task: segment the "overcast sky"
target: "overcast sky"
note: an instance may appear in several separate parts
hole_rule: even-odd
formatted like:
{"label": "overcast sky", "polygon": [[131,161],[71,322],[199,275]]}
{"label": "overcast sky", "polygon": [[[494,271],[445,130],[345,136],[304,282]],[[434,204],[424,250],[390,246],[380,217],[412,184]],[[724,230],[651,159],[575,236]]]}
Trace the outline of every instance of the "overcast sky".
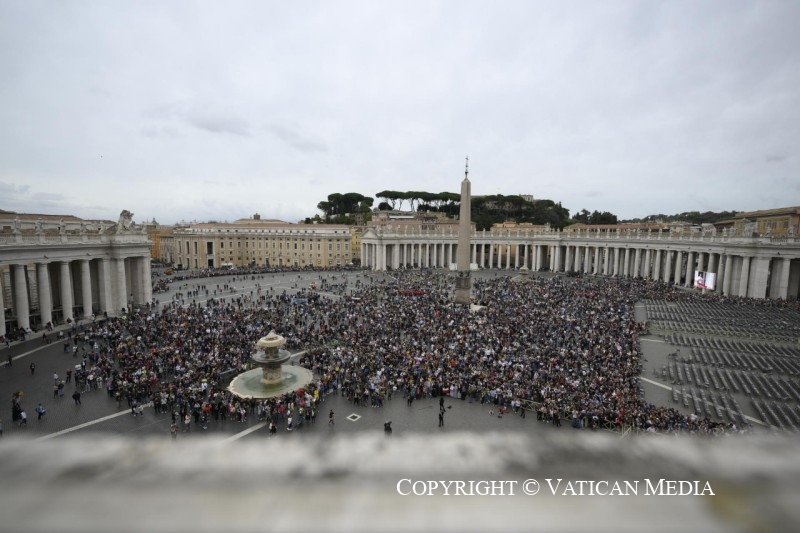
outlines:
{"label": "overcast sky", "polygon": [[229,220],[251,216],[296,221],[319,212],[315,206],[333,192],[373,195],[382,190],[458,191],[468,154],[473,194],[526,194],[560,201],[573,214],[583,208],[611,212],[622,218],[697,210],[751,210],[800,205],[800,1],[548,2],[521,1],[383,2],[138,2],[75,1],[43,2],[0,0],[0,209],[116,220],[122,208],[134,212],[136,221]]}

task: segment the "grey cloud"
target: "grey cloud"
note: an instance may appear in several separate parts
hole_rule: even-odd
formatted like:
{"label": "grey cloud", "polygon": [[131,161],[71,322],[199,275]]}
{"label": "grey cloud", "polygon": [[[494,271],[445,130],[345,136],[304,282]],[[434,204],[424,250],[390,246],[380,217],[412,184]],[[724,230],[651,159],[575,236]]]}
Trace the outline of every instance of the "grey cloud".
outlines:
{"label": "grey cloud", "polygon": [[764,159],[768,163],[775,163],[782,162],[786,160],[788,156],[781,154],[767,154]]}
{"label": "grey cloud", "polygon": [[197,128],[208,132],[235,135],[247,137],[251,136],[249,126],[246,121],[235,116],[209,115],[201,115],[189,117],[186,122]]}
{"label": "grey cloud", "polygon": [[322,143],[305,137],[290,129],[283,126],[273,124],[266,127],[266,130],[285,143],[302,152],[323,152],[327,151],[327,146]]}
{"label": "grey cloud", "polygon": [[66,199],[65,195],[58,193],[38,192],[31,195],[31,200],[39,203],[52,205],[56,203],[62,202]]}
{"label": "grey cloud", "polygon": [[148,126],[141,129],[142,136],[152,139],[161,138],[175,138],[179,136],[179,134],[176,128],[169,126]]}
{"label": "grey cloud", "polygon": [[[231,112],[216,111],[209,106],[179,102],[171,102],[150,107],[141,114],[145,119],[166,122],[172,122],[188,126],[211,133],[224,134],[247,137],[251,136],[250,125],[243,119]],[[153,126],[146,126],[141,132],[147,137],[155,137],[164,135],[175,136],[178,132],[173,128],[157,128]]]}
{"label": "grey cloud", "polygon": [[14,198],[25,195],[30,191],[30,185],[19,185],[11,183],[4,182],[0,182],[0,190],[4,198],[13,200]]}

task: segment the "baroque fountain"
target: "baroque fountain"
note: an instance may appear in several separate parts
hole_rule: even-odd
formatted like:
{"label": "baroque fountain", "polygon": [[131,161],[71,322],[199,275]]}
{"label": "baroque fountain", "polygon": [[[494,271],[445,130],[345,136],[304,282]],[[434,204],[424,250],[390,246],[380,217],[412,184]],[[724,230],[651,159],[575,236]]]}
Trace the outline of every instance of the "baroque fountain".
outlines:
{"label": "baroque fountain", "polygon": [[304,388],[313,378],[312,372],[306,368],[286,364],[291,357],[290,353],[281,347],[286,343],[286,339],[273,330],[266,336],[261,338],[256,344],[256,351],[251,356],[251,361],[257,366],[235,377],[227,389],[237,396],[243,398],[265,399],[281,395],[287,392]]}

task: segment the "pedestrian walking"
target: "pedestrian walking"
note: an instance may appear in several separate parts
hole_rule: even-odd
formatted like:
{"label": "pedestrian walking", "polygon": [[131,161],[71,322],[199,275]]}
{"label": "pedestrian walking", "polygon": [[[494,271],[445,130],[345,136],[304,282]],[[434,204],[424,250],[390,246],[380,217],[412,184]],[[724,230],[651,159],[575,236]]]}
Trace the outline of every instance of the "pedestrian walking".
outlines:
{"label": "pedestrian walking", "polygon": [[334,425],[335,416],[333,410],[330,410],[329,415],[329,425]]}
{"label": "pedestrian walking", "polygon": [[33,362],[31,362],[30,367],[29,365],[31,375],[34,375],[36,367],[36,364]]}
{"label": "pedestrian walking", "polygon": [[442,409],[439,413],[438,418],[439,422],[438,427],[444,427],[444,412]]}
{"label": "pedestrian walking", "polygon": [[38,415],[37,420],[41,420],[44,415],[46,414],[46,410],[41,403],[38,403],[35,409],[35,410],[37,414]]}
{"label": "pedestrian walking", "polygon": [[72,397],[75,403],[75,405],[82,405],[81,400],[81,395],[80,391],[77,390],[73,392]]}

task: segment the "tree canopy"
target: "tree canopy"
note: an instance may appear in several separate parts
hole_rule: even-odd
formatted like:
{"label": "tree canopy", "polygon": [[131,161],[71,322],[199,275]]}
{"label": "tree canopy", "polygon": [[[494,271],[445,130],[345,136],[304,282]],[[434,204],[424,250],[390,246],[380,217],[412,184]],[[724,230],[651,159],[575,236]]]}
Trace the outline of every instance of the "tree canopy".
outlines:
{"label": "tree canopy", "polygon": [[324,220],[317,215],[314,219],[307,218],[305,223],[318,222],[345,224],[351,224],[355,223],[356,215],[361,214],[368,218],[371,212],[371,208],[374,202],[374,198],[362,195],[361,193],[350,192],[345,194],[337,193],[329,194],[326,201],[322,201],[317,204],[317,208],[324,214]]}
{"label": "tree canopy", "polygon": [[705,212],[691,211],[672,215],[657,214],[639,218],[623,221],[626,222],[654,222],[660,220],[664,222],[686,222],[694,224],[713,223],[734,218],[738,211],[727,211],[717,212],[707,211]]}
{"label": "tree canopy", "polygon": [[583,209],[573,216],[573,221],[576,222],[586,224],[617,224],[617,216],[607,211],[602,212],[602,213],[596,210],[590,213],[587,209]]}

